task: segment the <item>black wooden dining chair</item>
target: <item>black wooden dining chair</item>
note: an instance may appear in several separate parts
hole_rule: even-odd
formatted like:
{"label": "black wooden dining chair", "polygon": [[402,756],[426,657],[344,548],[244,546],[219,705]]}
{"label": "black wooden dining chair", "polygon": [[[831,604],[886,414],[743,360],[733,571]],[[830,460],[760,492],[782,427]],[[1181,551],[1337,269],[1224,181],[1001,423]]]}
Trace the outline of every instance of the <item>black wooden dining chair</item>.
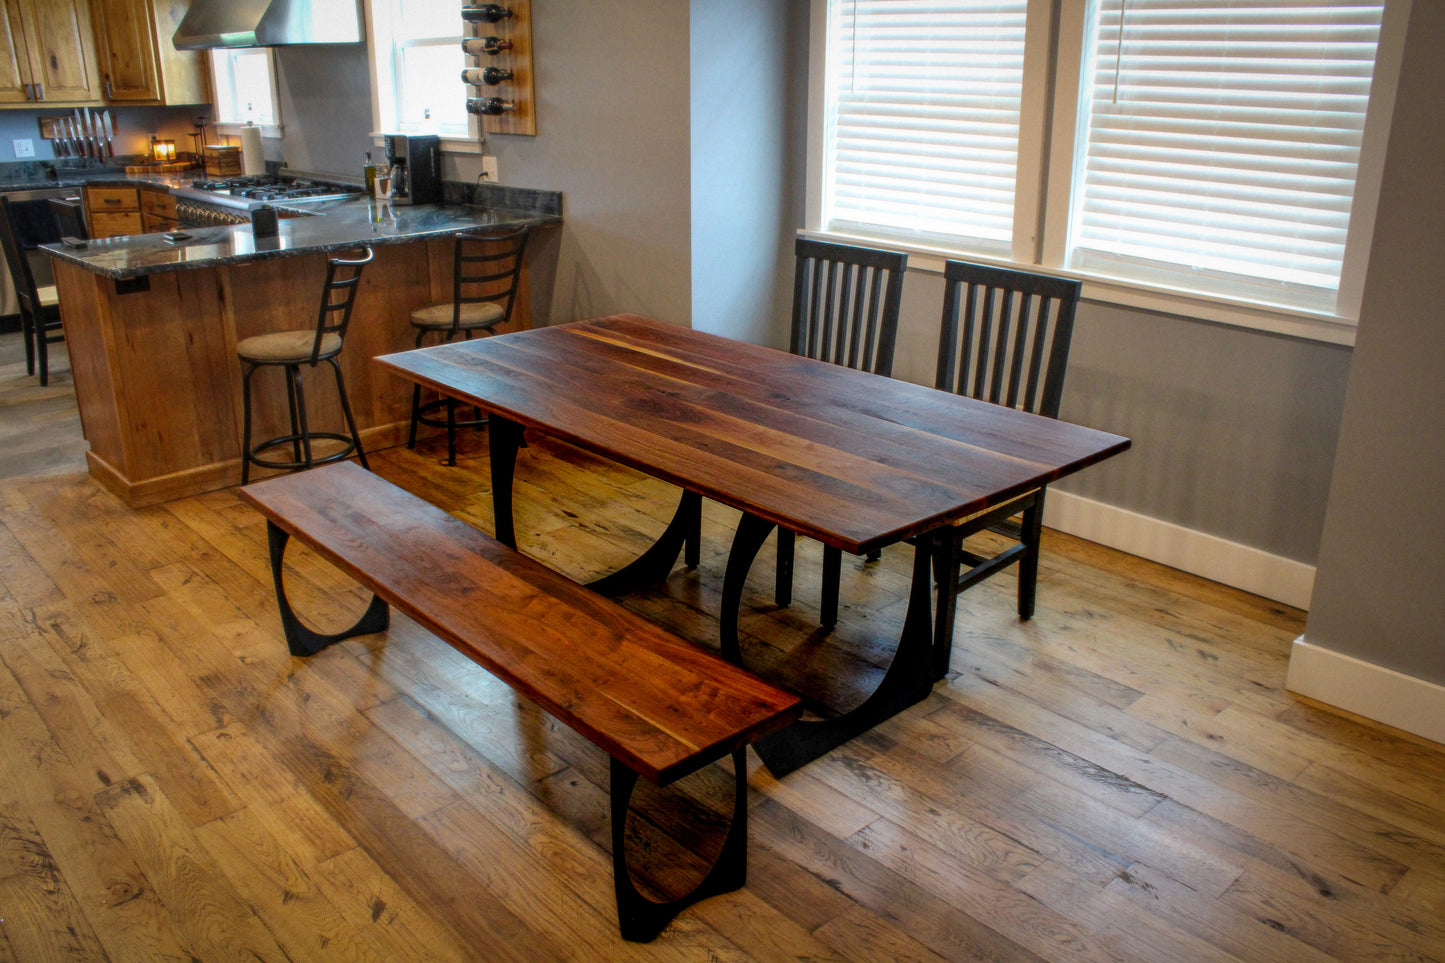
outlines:
{"label": "black wooden dining chair", "polygon": [[17,232],[9,200],[0,194],[0,246],[3,250],[17,300],[25,349],[27,375],[39,374],[40,386],[49,385],[49,345],[61,342],[64,338],[56,288],[52,285],[37,287],[32,269]]}
{"label": "black wooden dining chair", "polygon": [[[795,241],[796,259],[790,347],[792,353],[891,377],[907,254],[801,238]],[[824,546],[820,622],[827,627],[836,624],[841,566],[841,549]],[[795,536],[792,531],[778,528],[775,598],[778,605],[790,605]]]}
{"label": "black wooden dining chair", "polygon": [[[1058,418],[1076,309],[1082,284],[1075,280],[949,260],[945,266],[945,292],[935,388],[1052,418]],[[958,593],[1017,562],[1019,618],[1030,619],[1034,613],[1045,488],[1041,488],[962,520],[935,535],[934,557],[938,596],[934,650],[936,675],[941,678],[949,667]],[[986,530],[1007,537],[1009,547],[986,555],[966,548],[965,540]]]}
{"label": "black wooden dining chair", "polygon": [[[411,323],[417,331],[415,343],[418,348],[428,341],[445,344],[460,337],[468,340],[476,334],[489,335],[512,318],[529,231],[527,227],[501,231],[477,227],[456,233],[454,240],[452,299],[417,308],[411,312]],[[488,420],[477,411],[472,419],[457,421],[457,404],[452,398],[441,398],[422,403],[420,384],[414,388],[407,448],[415,448],[418,424],[446,428],[448,440],[448,465],[456,465],[456,432],[459,427],[480,428]],[[433,414],[444,409],[444,417]]]}

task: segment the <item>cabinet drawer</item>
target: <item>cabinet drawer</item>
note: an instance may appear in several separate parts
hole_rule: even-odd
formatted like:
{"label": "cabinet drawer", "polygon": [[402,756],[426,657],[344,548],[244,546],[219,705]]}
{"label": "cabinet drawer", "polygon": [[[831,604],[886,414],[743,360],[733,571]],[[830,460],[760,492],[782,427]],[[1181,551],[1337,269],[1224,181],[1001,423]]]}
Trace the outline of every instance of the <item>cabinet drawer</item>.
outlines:
{"label": "cabinet drawer", "polygon": [[141,214],[137,211],[133,211],[120,213],[116,212],[96,210],[90,215],[90,235],[95,238],[139,234],[143,232]]}
{"label": "cabinet drawer", "polygon": [[90,209],[95,212],[139,211],[138,189],[132,187],[88,187],[84,191],[86,201]]}
{"label": "cabinet drawer", "polygon": [[159,217],[175,219],[176,215],[176,198],[168,193],[146,190],[141,190],[140,195],[140,208],[143,213]]}
{"label": "cabinet drawer", "polygon": [[167,232],[177,230],[179,223],[177,219],[153,214],[148,211],[143,211],[141,215],[144,233]]}

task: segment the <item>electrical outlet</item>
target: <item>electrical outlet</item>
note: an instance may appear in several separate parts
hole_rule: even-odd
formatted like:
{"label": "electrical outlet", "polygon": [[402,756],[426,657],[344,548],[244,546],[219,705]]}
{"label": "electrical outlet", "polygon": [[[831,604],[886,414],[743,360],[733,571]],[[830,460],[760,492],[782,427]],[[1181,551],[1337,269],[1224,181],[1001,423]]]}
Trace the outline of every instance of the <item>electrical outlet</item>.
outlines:
{"label": "electrical outlet", "polygon": [[484,155],[482,158],[482,180],[489,183],[499,183],[498,163],[497,158],[493,155]]}
{"label": "electrical outlet", "polygon": [[35,156],[35,149],[33,139],[15,139],[12,141],[14,156],[17,158],[26,158]]}

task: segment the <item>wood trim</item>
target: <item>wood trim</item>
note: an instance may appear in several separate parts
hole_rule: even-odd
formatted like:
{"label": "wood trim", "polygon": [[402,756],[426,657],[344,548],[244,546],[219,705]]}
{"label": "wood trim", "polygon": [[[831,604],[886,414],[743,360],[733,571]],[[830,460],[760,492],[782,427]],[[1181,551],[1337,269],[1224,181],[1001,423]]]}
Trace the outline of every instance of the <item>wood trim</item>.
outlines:
{"label": "wood trim", "polygon": [[1290,691],[1445,745],[1445,687],[1308,642],[1303,635],[1293,642],[1285,686]]}
{"label": "wood trim", "polygon": [[1316,567],[1222,538],[1052,488],[1046,498],[1044,524],[1048,527],[1298,608],[1307,610],[1312,594]]}

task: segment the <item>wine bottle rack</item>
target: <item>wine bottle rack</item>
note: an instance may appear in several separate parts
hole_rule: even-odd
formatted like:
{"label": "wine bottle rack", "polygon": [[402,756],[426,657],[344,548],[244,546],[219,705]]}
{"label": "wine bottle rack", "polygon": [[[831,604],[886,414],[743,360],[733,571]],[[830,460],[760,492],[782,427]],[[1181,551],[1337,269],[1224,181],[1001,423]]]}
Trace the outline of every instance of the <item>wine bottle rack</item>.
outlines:
{"label": "wine bottle rack", "polygon": [[465,87],[468,99],[498,98],[512,104],[511,108],[498,115],[480,115],[484,133],[536,135],[535,101],[533,80],[530,0],[511,0],[500,5],[511,10],[511,15],[494,23],[467,23],[467,36],[478,37],[495,36],[511,43],[510,47],[494,54],[485,53],[467,58],[467,66],[480,68],[495,67],[512,74],[509,78],[495,85]]}

